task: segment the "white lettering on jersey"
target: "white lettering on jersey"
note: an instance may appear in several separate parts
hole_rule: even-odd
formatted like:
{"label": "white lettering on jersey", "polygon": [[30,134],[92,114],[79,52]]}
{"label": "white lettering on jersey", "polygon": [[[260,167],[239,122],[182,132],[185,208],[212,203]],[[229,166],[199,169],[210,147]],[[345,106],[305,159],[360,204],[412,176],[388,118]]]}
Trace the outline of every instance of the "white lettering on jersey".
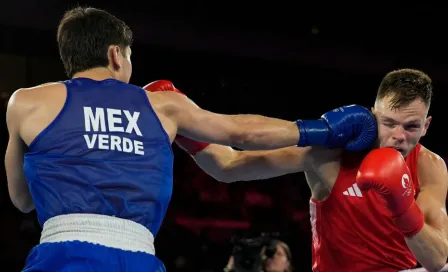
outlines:
{"label": "white lettering on jersey", "polygon": [[[130,134],[135,134],[140,137],[143,136],[138,126],[138,119],[140,115],[140,112],[131,112],[127,110],[114,109],[110,108],[95,108],[93,111],[91,107],[84,107],[85,132],[102,132],[104,133],[86,134],[84,136],[88,149],[113,150],[128,153],[133,153],[139,155],[144,155],[144,151],[143,142],[125,137],[110,135],[103,132],[124,132]],[[127,122],[126,130],[123,126],[123,114]]]}
{"label": "white lettering on jersey", "polygon": [[99,131],[99,125],[101,128],[100,132],[104,132],[106,131],[105,120],[104,109],[102,108],[96,108],[95,111],[95,115],[93,112],[91,108],[89,107],[84,107],[85,130],[87,132],[91,132],[91,127],[93,127],[93,131]]}

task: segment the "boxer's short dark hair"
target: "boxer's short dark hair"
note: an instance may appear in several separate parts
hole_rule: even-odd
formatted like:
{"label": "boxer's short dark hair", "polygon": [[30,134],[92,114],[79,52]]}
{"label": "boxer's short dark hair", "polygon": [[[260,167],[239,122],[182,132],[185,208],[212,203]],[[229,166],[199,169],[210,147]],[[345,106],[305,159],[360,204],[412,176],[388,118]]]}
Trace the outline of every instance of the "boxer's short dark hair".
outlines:
{"label": "boxer's short dark hair", "polygon": [[133,41],[132,32],[125,23],[106,11],[89,7],[77,7],[66,12],[59,24],[57,34],[57,40],[60,54],[67,76],[71,78],[75,73],[98,67],[105,67],[109,64],[107,53],[109,45],[115,45],[120,46],[124,55],[126,47],[131,46]]}
{"label": "boxer's short dark hair", "polygon": [[406,106],[417,99],[421,99],[429,108],[433,93],[433,87],[431,78],[428,75],[421,71],[412,69],[400,69],[388,73],[383,79],[379,87],[377,94],[377,100],[386,97],[391,97],[391,109],[397,109],[401,107]]}

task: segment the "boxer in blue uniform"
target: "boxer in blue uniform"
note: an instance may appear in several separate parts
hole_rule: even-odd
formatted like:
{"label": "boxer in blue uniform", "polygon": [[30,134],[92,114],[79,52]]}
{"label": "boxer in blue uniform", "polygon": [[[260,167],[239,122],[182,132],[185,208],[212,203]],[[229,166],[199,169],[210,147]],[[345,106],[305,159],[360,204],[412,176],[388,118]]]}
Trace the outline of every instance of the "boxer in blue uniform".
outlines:
{"label": "boxer in blue uniform", "polygon": [[10,99],[7,111],[9,142],[5,157],[9,193],[13,203],[20,211],[27,212],[36,209],[39,221],[43,228],[39,245],[32,249],[26,261],[24,271],[109,271],[165,271],[163,264],[155,255],[154,240],[160,227],[169,203],[172,191],[173,159],[171,144],[177,134],[197,140],[238,147],[242,149],[274,149],[296,145],[321,145],[339,147],[352,139],[349,148],[360,149],[369,146],[375,137],[366,137],[365,130],[376,133],[373,116],[364,108],[355,106],[329,112],[322,120],[314,122],[293,122],[256,115],[220,115],[201,109],[185,96],[174,92],[147,92],[142,88],[129,84],[132,69],[131,56],[132,33],[125,23],[105,11],[92,8],[76,8],[66,12],[59,25],[57,37],[60,54],[69,80],[17,90]]}

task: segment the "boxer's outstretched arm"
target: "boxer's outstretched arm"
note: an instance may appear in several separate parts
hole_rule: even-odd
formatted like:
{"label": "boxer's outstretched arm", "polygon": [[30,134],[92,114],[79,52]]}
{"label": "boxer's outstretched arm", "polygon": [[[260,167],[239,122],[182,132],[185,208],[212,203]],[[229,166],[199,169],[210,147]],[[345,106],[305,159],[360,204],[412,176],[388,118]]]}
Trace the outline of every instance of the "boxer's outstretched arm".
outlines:
{"label": "boxer's outstretched arm", "polygon": [[185,96],[174,92],[164,92],[164,112],[178,127],[177,133],[192,139],[200,141],[232,146],[247,150],[260,150],[280,148],[297,145],[299,138],[299,131],[296,123],[279,119],[247,114],[233,115],[217,114],[200,108]]}
{"label": "boxer's outstretched arm", "polygon": [[5,167],[7,176],[8,190],[12,203],[21,211],[27,213],[34,209],[34,205],[24,174],[23,166],[24,162],[24,155],[27,149],[26,145],[20,137],[20,129],[22,117],[25,113],[25,111],[21,106],[21,99],[20,90],[12,95],[9,101],[6,114],[7,124],[9,135],[9,139],[5,157]]}
{"label": "boxer's outstretched arm", "polygon": [[219,181],[224,182],[244,181],[264,179],[280,176],[292,173],[312,170],[312,158],[311,160],[312,149],[309,147],[302,148],[298,147],[288,147],[274,150],[260,151],[239,151],[235,150],[230,147],[215,144],[211,144],[199,152],[192,156],[200,168],[201,168],[208,174]]}
{"label": "boxer's outstretched arm", "polygon": [[199,152],[192,156],[195,161],[205,172],[214,178],[222,182],[246,181],[272,178],[292,173],[311,171],[315,171],[322,165],[331,162],[339,160],[342,149],[330,149],[322,147],[290,147],[273,150],[263,151],[238,151],[231,148],[215,144],[211,144]]}
{"label": "boxer's outstretched arm", "polygon": [[446,212],[445,203],[447,194],[448,184],[447,168],[444,162],[440,157],[426,149],[422,149],[419,158],[418,176],[421,190],[416,200],[416,202],[424,214],[425,222],[424,227],[416,235],[411,238],[406,238],[406,242],[409,248],[422,266],[429,271],[437,271],[441,270],[447,261],[448,253],[448,220]]}

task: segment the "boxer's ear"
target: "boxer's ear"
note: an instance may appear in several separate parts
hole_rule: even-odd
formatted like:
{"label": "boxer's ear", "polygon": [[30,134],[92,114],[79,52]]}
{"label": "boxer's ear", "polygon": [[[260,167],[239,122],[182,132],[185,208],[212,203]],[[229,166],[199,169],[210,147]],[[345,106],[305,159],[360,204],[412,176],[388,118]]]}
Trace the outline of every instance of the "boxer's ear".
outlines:
{"label": "boxer's ear", "polygon": [[109,63],[115,71],[121,68],[122,64],[123,53],[120,47],[116,45],[110,45],[108,49],[108,55]]}
{"label": "boxer's ear", "polygon": [[426,135],[427,131],[432,120],[432,117],[430,116],[428,116],[425,121],[424,127],[421,137],[422,135],[422,137]]}

